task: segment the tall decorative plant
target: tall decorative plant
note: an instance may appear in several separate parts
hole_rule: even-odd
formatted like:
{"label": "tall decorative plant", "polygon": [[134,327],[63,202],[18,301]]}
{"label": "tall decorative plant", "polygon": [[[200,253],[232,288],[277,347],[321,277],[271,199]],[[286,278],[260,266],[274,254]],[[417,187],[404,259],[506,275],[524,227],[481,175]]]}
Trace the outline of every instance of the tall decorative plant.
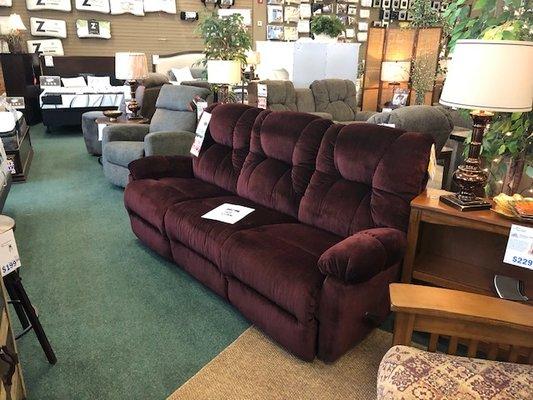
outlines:
{"label": "tall decorative plant", "polygon": [[435,82],[435,68],[430,61],[429,56],[423,55],[413,59],[411,73],[411,87],[415,92],[416,95],[415,100],[415,105],[420,105],[424,104],[426,93],[432,90]]}
{"label": "tall decorative plant", "polygon": [[[517,193],[524,172],[533,179],[533,112],[526,113],[497,113],[494,118],[484,137],[482,152],[482,156],[490,172],[489,186],[487,188],[492,195],[501,185],[501,191],[507,194]],[[456,41],[462,39],[511,40],[533,40],[533,33],[531,29],[533,20],[533,11],[529,5],[529,0],[503,0],[503,8],[498,0],[475,0],[472,7],[476,14],[476,18],[470,18],[470,5],[466,5],[466,0],[456,0],[451,2],[445,12],[444,17],[449,29],[448,51],[453,51]]]}
{"label": "tall decorative plant", "polygon": [[239,61],[244,65],[246,62],[246,52],[252,48],[252,38],[244,23],[242,15],[238,14],[234,14],[220,18],[216,13],[208,13],[202,17],[197,28],[197,32],[202,38],[204,42],[204,52],[206,60],[224,60],[228,61],[235,60]]}
{"label": "tall decorative plant", "polygon": [[444,25],[444,21],[442,17],[439,12],[432,7],[431,0],[414,0],[409,10],[412,15],[412,20],[409,25],[412,28],[420,28],[441,27]]}

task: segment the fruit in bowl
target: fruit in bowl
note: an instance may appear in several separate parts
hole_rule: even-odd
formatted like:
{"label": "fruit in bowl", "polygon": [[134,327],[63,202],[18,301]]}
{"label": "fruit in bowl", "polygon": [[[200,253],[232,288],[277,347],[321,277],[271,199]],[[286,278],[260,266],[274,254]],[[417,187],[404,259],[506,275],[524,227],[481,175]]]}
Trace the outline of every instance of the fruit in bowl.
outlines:
{"label": "fruit in bowl", "polygon": [[493,211],[504,215],[508,217],[521,219],[529,221],[533,220],[533,198],[529,197],[524,197],[518,194],[514,194],[513,196],[506,195],[502,193],[493,198],[495,204]]}
{"label": "fruit in bowl", "polygon": [[107,111],[103,111],[104,116],[108,117],[111,122],[113,122],[117,120],[122,114],[122,111],[118,110],[105,110]]}

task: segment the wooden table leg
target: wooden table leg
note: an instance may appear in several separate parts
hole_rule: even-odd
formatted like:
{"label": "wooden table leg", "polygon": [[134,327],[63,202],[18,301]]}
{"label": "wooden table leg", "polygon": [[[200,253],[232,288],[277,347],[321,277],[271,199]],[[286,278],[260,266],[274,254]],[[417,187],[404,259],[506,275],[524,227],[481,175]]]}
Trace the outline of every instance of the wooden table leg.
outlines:
{"label": "wooden table leg", "polygon": [[420,210],[412,209],[410,215],[409,226],[407,236],[407,248],[406,253],[404,259],[401,280],[405,283],[410,283],[412,279],[412,274],[416,252],[419,234],[421,214]]}

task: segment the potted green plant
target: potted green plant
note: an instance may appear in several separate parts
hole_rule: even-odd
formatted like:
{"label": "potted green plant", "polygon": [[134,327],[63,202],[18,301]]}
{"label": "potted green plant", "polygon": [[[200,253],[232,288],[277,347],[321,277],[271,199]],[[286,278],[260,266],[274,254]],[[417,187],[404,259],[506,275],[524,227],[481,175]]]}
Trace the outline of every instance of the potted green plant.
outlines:
{"label": "potted green plant", "polygon": [[208,80],[213,83],[228,84],[241,75],[241,66],[246,63],[246,52],[252,48],[252,39],[244,23],[242,15],[237,14],[221,17],[214,13],[208,13],[202,17],[198,26],[197,32],[202,38],[204,42],[204,50],[205,58],[203,62],[207,66]]}
{"label": "potted green plant", "polygon": [[[491,124],[484,136],[481,156],[484,161],[489,173],[489,181],[486,188],[489,195],[494,195],[499,193],[512,194],[529,190],[530,194],[533,180],[533,113],[528,111],[523,113],[496,113]],[[448,49],[451,53],[458,39],[515,40],[533,40],[533,35],[531,29],[531,8],[527,6],[527,0],[505,1],[504,8],[495,0],[475,0],[472,5],[465,0],[456,0],[451,2],[444,14],[449,34]],[[470,7],[476,12],[476,18],[470,18]]]}
{"label": "potted green plant", "polygon": [[335,16],[331,16],[321,15],[311,20],[311,31],[317,41],[326,42],[333,42],[337,41],[338,36],[345,30],[344,26],[341,20]]}

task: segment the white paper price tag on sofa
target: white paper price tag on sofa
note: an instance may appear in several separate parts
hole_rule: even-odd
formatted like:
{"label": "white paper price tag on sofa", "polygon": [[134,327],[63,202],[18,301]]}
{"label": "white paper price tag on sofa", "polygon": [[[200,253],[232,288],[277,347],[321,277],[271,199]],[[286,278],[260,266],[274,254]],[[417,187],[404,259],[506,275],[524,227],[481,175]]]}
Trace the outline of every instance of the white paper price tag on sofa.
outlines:
{"label": "white paper price tag on sofa", "polygon": [[200,118],[196,130],[196,134],[195,139],[190,150],[190,154],[196,157],[198,157],[200,151],[202,146],[209,123],[211,118],[211,114],[205,111]]}
{"label": "white paper price tag on sofa", "polygon": [[512,224],[503,262],[510,264],[526,268],[533,270],[533,228],[519,225]]}
{"label": "white paper price tag on sofa", "polygon": [[7,275],[20,267],[20,259],[13,231],[12,229],[0,234],[0,263],[1,273],[2,277]]}
{"label": "white paper price tag on sofa", "polygon": [[226,223],[230,224],[234,224],[242,219],[254,211],[255,209],[239,205],[232,204],[228,203],[225,203],[212,210],[202,216],[202,218],[209,219]]}

